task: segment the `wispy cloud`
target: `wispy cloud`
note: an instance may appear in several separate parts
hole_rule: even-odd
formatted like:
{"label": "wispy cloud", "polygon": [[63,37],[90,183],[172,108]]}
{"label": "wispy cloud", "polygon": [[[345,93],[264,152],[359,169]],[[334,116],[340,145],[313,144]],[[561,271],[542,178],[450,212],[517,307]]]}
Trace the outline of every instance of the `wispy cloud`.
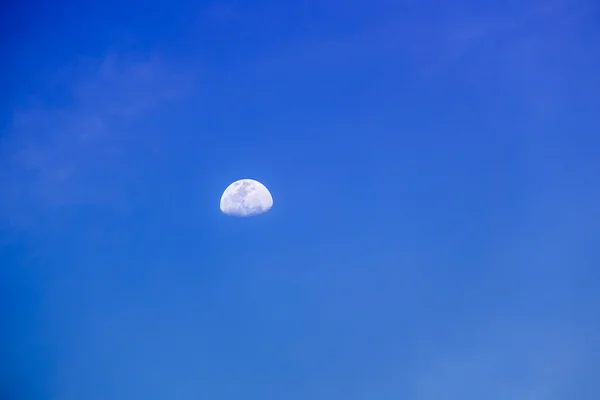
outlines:
{"label": "wispy cloud", "polygon": [[503,320],[503,323],[495,323],[484,329],[462,332],[462,344],[454,347],[450,350],[432,349],[432,354],[417,372],[416,384],[416,399],[423,400],[454,399],[499,399],[545,400],[562,399],[565,392],[571,392],[574,384],[577,384],[576,374],[584,359],[581,340],[566,329]]}
{"label": "wispy cloud", "polygon": [[3,195],[0,204],[0,222],[20,225],[33,223],[40,212],[67,205],[84,204],[123,207],[125,193],[123,189],[131,174],[127,152],[134,147],[131,143],[143,143],[145,139],[139,130],[131,129],[131,125],[158,109],[185,96],[192,86],[192,75],[176,68],[155,55],[145,55],[108,53],[103,59],[83,59],[76,64],[63,69],[54,83],[65,95],[50,103],[45,92],[33,94],[30,105],[13,110],[12,130],[0,141],[1,163],[0,185]]}

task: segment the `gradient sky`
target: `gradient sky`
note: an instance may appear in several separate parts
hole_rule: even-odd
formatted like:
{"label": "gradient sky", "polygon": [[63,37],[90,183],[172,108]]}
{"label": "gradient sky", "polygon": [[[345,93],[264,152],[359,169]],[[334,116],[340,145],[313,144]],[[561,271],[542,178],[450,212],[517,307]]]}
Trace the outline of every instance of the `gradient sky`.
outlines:
{"label": "gradient sky", "polygon": [[[105,400],[285,399],[290,400],[597,400],[600,396],[600,183],[600,6],[593,0],[419,2],[415,1],[209,2],[108,1],[93,5],[76,2],[13,2],[2,9],[0,84],[0,326],[0,399]],[[259,217],[242,219],[223,216],[218,208],[221,192],[240,177],[258,179],[273,192],[274,209]]]}

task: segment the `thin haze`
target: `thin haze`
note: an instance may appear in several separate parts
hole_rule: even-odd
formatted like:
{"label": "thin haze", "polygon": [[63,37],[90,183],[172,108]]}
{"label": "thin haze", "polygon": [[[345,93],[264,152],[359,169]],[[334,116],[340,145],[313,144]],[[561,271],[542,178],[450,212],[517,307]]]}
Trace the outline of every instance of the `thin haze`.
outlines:
{"label": "thin haze", "polygon": [[[600,399],[600,278],[600,135],[600,7],[592,0],[501,2],[324,1],[311,3],[153,2],[104,2],[100,5],[40,2],[3,7],[0,112],[0,398],[11,400],[231,399],[592,400]],[[263,216],[246,219],[225,218],[219,210],[219,198],[229,182],[250,177],[267,185],[277,205]]]}

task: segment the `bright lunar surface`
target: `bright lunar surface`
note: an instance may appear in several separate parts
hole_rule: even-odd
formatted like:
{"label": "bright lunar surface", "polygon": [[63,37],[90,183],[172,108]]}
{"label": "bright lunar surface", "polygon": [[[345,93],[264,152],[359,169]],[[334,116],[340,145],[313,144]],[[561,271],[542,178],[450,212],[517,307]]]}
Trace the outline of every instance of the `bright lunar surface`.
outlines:
{"label": "bright lunar surface", "polygon": [[273,199],[268,189],[260,182],[250,179],[242,179],[232,183],[227,187],[222,196],[220,202],[220,208],[223,213],[234,216],[252,216],[264,213],[270,209],[273,205]]}

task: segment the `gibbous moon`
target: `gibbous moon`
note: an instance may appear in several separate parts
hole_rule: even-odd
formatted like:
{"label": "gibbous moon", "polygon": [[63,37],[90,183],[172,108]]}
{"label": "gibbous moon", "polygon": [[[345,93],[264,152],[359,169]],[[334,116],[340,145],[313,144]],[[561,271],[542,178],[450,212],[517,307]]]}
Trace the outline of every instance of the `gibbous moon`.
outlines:
{"label": "gibbous moon", "polygon": [[230,184],[223,193],[220,202],[220,208],[222,212],[228,215],[241,217],[258,215],[268,211],[273,205],[273,199],[268,189],[261,183],[255,180],[249,179],[241,179]]}

